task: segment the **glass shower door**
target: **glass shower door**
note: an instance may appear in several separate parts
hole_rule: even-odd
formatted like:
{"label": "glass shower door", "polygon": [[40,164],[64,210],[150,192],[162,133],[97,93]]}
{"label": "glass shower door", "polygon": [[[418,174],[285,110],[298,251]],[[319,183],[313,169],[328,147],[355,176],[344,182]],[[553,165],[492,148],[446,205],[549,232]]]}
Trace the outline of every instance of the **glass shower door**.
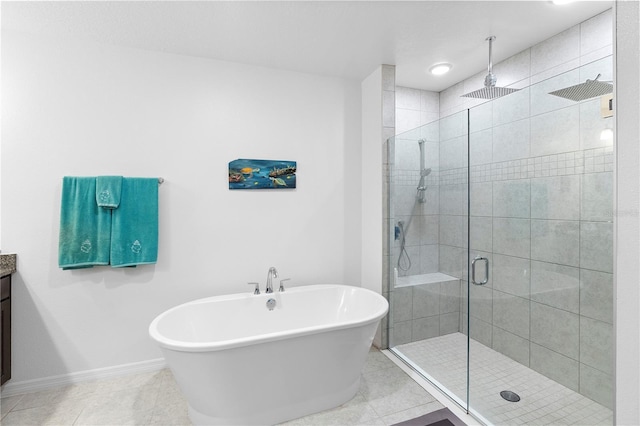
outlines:
{"label": "glass shower door", "polygon": [[575,85],[602,73],[602,80],[611,80],[611,58],[605,58],[469,109],[469,196],[467,278],[463,287],[468,308],[464,331],[469,337],[469,411],[485,421],[494,424],[612,424],[613,346],[612,312],[613,144],[609,131],[613,119],[600,107],[607,102],[599,96],[576,101],[563,98],[549,93]]}

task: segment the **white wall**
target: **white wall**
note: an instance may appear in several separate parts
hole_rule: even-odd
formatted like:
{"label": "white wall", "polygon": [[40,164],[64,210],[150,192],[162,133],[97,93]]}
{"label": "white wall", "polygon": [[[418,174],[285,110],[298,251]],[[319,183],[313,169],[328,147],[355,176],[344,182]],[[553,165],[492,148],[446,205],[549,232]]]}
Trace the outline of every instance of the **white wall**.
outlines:
{"label": "white wall", "polygon": [[614,96],[615,105],[616,171],[615,179],[616,183],[615,258],[614,272],[616,279],[614,298],[616,346],[615,373],[616,380],[615,391],[615,425],[636,425],[640,424],[640,343],[640,271],[638,265],[640,253],[640,219],[639,215],[640,197],[638,188],[640,180],[640,101],[640,8],[638,2],[632,1],[616,2],[615,13],[616,51],[615,74],[616,86]]}
{"label": "white wall", "polygon": [[[264,282],[269,265],[277,267],[282,278],[290,277],[292,286],[316,283],[342,283],[360,285],[360,83],[356,82],[217,61],[81,42],[45,40],[14,33],[2,33],[2,250],[18,253],[18,273],[13,277],[13,383],[155,359],[162,355],[146,333],[152,318],[177,303],[211,295],[250,291],[247,281]],[[160,242],[158,264],[130,269],[98,268],[63,272],[57,265],[61,178],[66,175],[98,175],[162,176],[167,180],[160,188]],[[228,191],[227,163],[236,158],[288,159],[298,161],[298,189],[272,191]]]}
{"label": "white wall", "polygon": [[363,286],[379,293],[382,292],[382,223],[383,218],[382,205],[382,175],[381,171],[382,157],[382,142],[383,137],[382,108],[383,104],[382,93],[382,67],[379,67],[362,82],[362,177],[362,225],[361,246],[362,254],[361,273],[363,280]]}

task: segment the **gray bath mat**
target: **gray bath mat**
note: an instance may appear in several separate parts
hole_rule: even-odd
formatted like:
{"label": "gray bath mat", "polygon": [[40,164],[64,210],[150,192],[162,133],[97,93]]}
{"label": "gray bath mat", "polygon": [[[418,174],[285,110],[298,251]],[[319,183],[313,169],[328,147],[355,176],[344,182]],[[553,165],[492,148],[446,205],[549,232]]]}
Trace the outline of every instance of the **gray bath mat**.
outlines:
{"label": "gray bath mat", "polygon": [[438,410],[416,418],[398,423],[392,426],[468,426],[447,408],[442,409]]}

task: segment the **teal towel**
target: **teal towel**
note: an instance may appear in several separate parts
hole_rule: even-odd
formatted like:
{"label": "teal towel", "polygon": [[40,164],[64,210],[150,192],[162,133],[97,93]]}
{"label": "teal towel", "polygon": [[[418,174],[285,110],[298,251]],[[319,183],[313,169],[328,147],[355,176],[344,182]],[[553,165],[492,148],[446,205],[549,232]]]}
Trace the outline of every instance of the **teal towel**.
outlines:
{"label": "teal towel", "polygon": [[95,197],[96,191],[96,177],[63,177],[60,223],[59,244],[59,266],[63,269],[75,269],[91,267],[95,265],[105,265],[109,264],[111,231],[111,211],[98,208]]}
{"label": "teal towel", "polygon": [[121,198],[122,176],[98,176],[96,179],[96,201],[98,206],[103,208],[110,209],[118,208]]}
{"label": "teal towel", "polygon": [[122,183],[121,203],[117,209],[112,210],[111,264],[114,267],[122,267],[156,263],[158,248],[158,178],[123,178]]}

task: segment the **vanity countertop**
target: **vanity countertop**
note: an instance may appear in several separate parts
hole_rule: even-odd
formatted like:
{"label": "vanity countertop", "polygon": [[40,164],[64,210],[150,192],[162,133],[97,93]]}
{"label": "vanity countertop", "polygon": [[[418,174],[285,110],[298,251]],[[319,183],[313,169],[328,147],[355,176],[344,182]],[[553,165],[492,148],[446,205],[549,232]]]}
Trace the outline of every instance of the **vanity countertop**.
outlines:
{"label": "vanity countertop", "polygon": [[8,275],[16,272],[16,254],[0,254],[0,276]]}

